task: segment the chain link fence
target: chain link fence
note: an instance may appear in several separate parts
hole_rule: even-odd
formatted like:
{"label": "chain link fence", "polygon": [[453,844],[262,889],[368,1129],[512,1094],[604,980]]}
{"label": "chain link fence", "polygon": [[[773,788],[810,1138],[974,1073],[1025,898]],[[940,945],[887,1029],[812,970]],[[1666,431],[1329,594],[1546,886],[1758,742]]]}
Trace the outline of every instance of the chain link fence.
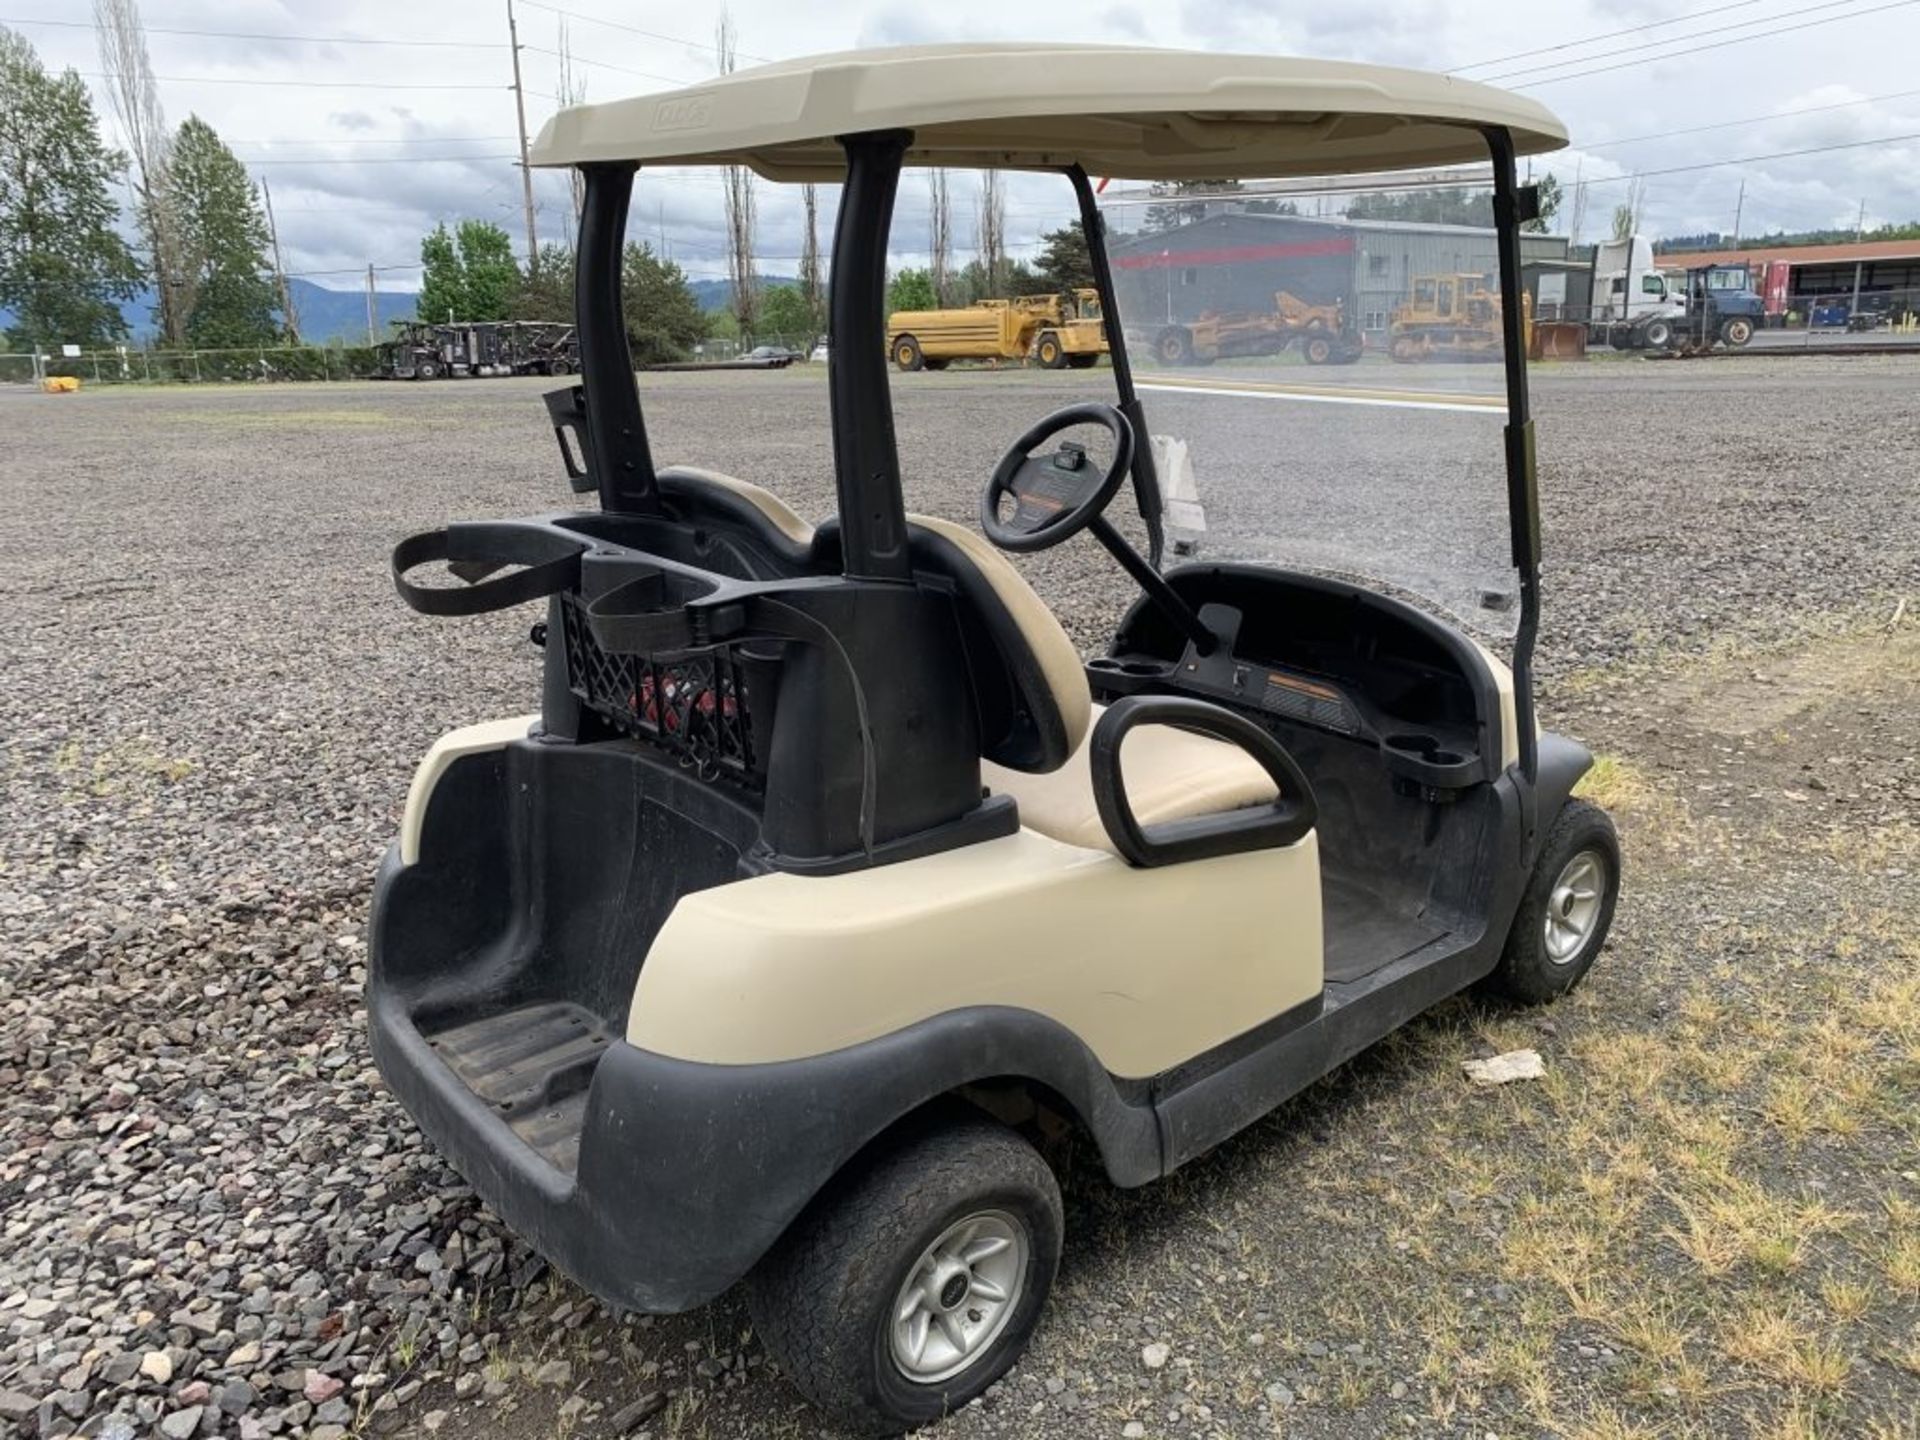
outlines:
{"label": "chain link fence", "polygon": [[379,368],[375,349],[362,346],[290,346],[214,349],[150,350],[127,347],[84,351],[77,355],[20,352],[0,354],[0,384],[35,385],[43,378],[73,377],[85,384],[156,384],[349,380],[375,377]]}

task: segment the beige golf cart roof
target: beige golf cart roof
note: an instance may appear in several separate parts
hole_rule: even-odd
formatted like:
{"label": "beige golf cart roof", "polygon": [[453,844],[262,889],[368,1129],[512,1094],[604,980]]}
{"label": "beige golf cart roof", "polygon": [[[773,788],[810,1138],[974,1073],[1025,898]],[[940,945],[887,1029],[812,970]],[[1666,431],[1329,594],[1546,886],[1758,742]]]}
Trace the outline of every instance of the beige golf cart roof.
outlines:
{"label": "beige golf cart roof", "polygon": [[1057,169],[1077,163],[1091,175],[1142,180],[1211,180],[1373,172],[1485,161],[1488,149],[1475,127],[1505,127],[1522,156],[1560,148],[1568,139],[1561,121],[1535,101],[1476,83],[1413,70],[1337,62],[1113,46],[960,44],[843,52],[761,66],[688,88],[563,110],[546,123],[533,147],[532,164],[552,166],[627,161],[650,165],[742,164],[778,181],[834,181],[845,173],[839,135],[897,129],[914,133],[906,164],[966,168]]}

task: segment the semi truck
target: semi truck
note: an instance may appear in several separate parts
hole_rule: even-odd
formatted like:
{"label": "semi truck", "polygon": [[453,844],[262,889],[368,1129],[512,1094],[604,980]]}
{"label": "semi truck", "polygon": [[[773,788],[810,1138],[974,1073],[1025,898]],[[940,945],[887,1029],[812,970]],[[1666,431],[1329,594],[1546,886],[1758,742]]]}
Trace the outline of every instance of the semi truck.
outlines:
{"label": "semi truck", "polygon": [[1636,235],[1624,239],[1601,242],[1596,248],[1593,266],[1593,310],[1589,325],[1589,346],[1608,345],[1615,349],[1700,352],[1717,344],[1737,348],[1747,344],[1764,319],[1767,303],[1754,289],[1752,273],[1744,260],[1711,265],[1671,274],[1658,269],[1650,240]]}
{"label": "semi truck", "polygon": [[896,311],[888,318],[887,352],[902,371],[943,370],[955,359],[1034,360],[1047,369],[1092,367],[1108,349],[1097,291],[1086,287],[1065,293],[982,300],[970,306],[918,311]]}

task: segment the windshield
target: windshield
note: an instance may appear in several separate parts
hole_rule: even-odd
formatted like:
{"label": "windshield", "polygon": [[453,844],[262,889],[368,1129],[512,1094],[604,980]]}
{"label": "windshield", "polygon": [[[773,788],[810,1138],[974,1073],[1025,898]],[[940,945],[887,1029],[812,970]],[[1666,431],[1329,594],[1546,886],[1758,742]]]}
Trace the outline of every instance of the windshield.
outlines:
{"label": "windshield", "polygon": [[1104,201],[1117,296],[1166,499],[1169,560],[1258,562],[1356,580],[1443,613],[1488,639],[1510,636],[1518,622],[1518,585],[1511,563],[1502,434],[1505,417],[1499,264],[1488,191],[1452,186],[1323,193],[1250,183],[1125,192]]}

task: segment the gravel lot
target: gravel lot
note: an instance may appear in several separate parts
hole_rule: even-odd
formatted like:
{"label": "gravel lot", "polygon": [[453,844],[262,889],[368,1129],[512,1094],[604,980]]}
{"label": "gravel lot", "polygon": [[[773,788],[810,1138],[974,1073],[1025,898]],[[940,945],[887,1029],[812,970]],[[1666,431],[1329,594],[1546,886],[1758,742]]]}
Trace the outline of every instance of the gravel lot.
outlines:
{"label": "gravel lot", "polygon": [[[1619,816],[1633,872],[1611,950],[1580,995],[1542,1016],[1450,1005],[1163,1185],[1118,1195],[1082,1165],[1068,1173],[1069,1253],[1051,1313],[1022,1368],[943,1436],[1920,1435],[1920,903],[1920,645],[1920,360],[1878,359],[1594,364],[1537,378],[1548,572],[1541,654],[1544,717],[1605,754],[1595,785]],[[532,383],[0,394],[0,584],[12,621],[0,726],[7,791],[0,855],[0,1433],[103,1435],[588,1434],[817,1435],[818,1421],[766,1368],[736,1301],[671,1321],[610,1317],[506,1234],[419,1139],[372,1069],[363,1032],[363,910],[416,758],[446,728],[532,706],[537,666],[518,619],[434,623],[403,610],[385,577],[391,543],[447,519],[558,508],[567,496]],[[806,514],[829,507],[818,374],[651,377],[647,389],[656,454],[768,480]],[[1101,378],[957,373],[903,377],[896,392],[912,507],[966,520],[1003,441]],[[1127,598],[1109,564],[1087,543],[1021,563],[1090,648]],[[1518,1043],[1544,1051],[1547,1083],[1468,1095],[1457,1061]],[[1299,455],[1312,459],[1319,407],[1301,407]]]}

